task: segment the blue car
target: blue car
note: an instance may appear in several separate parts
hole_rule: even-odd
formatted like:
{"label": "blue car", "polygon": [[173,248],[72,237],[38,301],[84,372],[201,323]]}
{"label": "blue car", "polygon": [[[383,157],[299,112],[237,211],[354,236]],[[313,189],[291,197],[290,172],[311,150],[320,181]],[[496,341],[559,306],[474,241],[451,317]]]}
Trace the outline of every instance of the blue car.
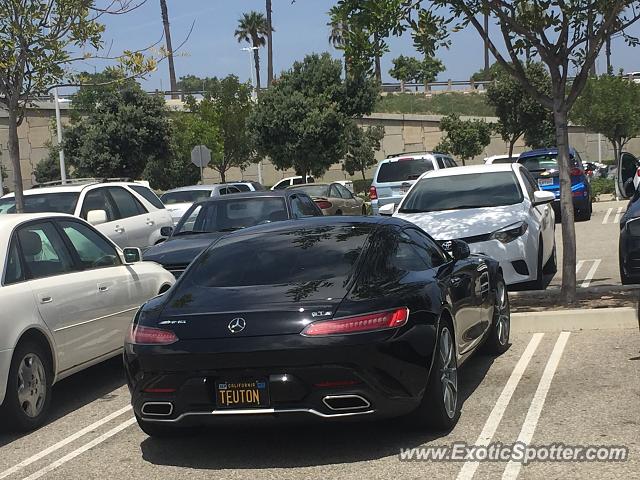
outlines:
{"label": "blue car", "polygon": [[[526,152],[520,155],[517,162],[524,166],[533,176],[541,190],[553,192],[556,198],[552,205],[557,219],[560,219],[560,187],[559,170],[557,161],[558,149],[554,148],[539,149]],[[576,149],[570,148],[571,176],[571,187],[576,220],[587,221],[591,218],[592,210],[591,187],[582,160]]]}

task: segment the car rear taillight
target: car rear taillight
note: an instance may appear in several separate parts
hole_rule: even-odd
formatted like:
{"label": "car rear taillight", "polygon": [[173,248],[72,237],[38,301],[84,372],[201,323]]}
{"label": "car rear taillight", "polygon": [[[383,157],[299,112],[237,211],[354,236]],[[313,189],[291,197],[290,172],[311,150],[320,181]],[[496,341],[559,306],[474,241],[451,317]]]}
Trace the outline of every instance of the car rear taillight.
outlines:
{"label": "car rear taillight", "polygon": [[409,308],[403,307],[394,310],[331,320],[315,322],[310,324],[302,331],[302,335],[309,336],[316,336],[339,335],[397,328],[406,324],[409,316]]}
{"label": "car rear taillight", "polygon": [[573,176],[581,176],[585,173],[584,172],[582,169],[575,167],[570,170],[570,175]]}
{"label": "car rear taillight", "polygon": [[640,177],[640,168],[638,168],[636,173],[637,174],[635,175]]}
{"label": "car rear taillight", "polygon": [[173,331],[137,325],[131,328],[127,337],[127,343],[138,345],[167,345],[172,344],[178,341],[178,337]]}
{"label": "car rear taillight", "polygon": [[369,190],[369,194],[370,200],[375,200],[379,197],[377,195],[377,190],[375,186],[371,186]]}
{"label": "car rear taillight", "polygon": [[332,203],[326,200],[316,200],[315,202],[320,209],[329,209],[332,207]]}

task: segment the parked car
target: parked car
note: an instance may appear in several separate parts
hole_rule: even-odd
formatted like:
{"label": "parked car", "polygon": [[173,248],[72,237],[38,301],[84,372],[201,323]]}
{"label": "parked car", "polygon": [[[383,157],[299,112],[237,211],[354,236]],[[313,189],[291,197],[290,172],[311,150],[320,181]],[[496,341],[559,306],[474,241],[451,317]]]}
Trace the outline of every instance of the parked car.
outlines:
{"label": "parked car", "polygon": [[181,276],[191,261],[215,240],[233,231],[261,224],[291,219],[296,219],[324,215],[319,207],[303,192],[285,190],[283,191],[250,192],[230,196],[214,197],[195,204],[188,210],[167,241],[144,252],[144,259],[161,264],[177,278]]}
{"label": "parked car", "polygon": [[[71,214],[87,221],[121,247],[135,247],[143,249],[166,240],[161,233],[162,228],[173,225],[171,216],[154,192],[142,184],[133,182],[105,182],[89,181],[85,183],[75,183],[56,186],[30,189],[24,192],[25,213],[60,213]],[[0,213],[15,213],[15,199],[13,193],[0,198]]]}
{"label": "parked car", "polygon": [[626,211],[620,221],[619,252],[619,265],[621,281],[623,285],[640,283],[640,204],[637,200],[639,194],[636,194],[628,206]]}
{"label": "parked car", "polygon": [[519,155],[516,154],[512,156],[506,155],[496,155],[484,158],[484,163],[487,165],[505,163],[515,163],[518,159]]}
{"label": "parked car", "polygon": [[296,176],[292,177],[287,177],[281,180],[274,185],[270,190],[280,190],[285,189],[291,186],[311,183],[315,183],[315,179],[311,176],[306,176],[306,180],[305,182],[302,176]]}
{"label": "parked car", "polygon": [[120,249],[88,223],[69,215],[41,214],[0,215],[0,306],[0,422],[19,430],[29,430],[39,427],[46,419],[51,401],[53,384],[92,365],[121,354],[126,330],[139,306],[151,298],[168,290],[174,282],[174,277],[156,263],[140,262],[141,250],[134,248]]}
{"label": "parked car", "polygon": [[342,185],[353,194],[355,194],[354,185],[352,181],[348,180],[339,180],[334,183],[338,183]]}
{"label": "parked car", "polygon": [[[555,214],[549,205],[554,199],[553,193],[540,190],[530,173],[520,165],[516,163],[461,167],[429,172],[423,175],[400,203],[394,216],[407,220],[417,225],[448,248],[450,240],[462,240],[469,244],[472,253],[484,254],[499,261],[507,286],[529,282],[534,289],[544,289],[544,273],[555,273],[557,267],[555,237]],[[387,205],[380,213],[393,214],[393,205]]]}
{"label": "parked car", "polygon": [[377,166],[369,192],[373,214],[377,215],[380,207],[389,204],[398,204],[418,178],[426,171],[443,169],[457,166],[453,158],[445,154],[427,152],[392,156],[380,162]]}
{"label": "parked car", "polygon": [[367,211],[363,199],[356,197],[345,187],[341,184],[336,182],[330,184],[326,183],[308,184],[290,187],[289,189],[303,192],[310,196],[322,211],[324,215],[366,215]]}
{"label": "parked car", "polygon": [[[555,200],[552,204],[557,218],[559,219],[561,214],[560,207],[560,184],[558,164],[557,160],[558,152],[557,148],[531,150],[521,154],[518,160],[533,176],[542,190],[552,192],[555,196]],[[591,218],[592,208],[591,188],[582,159],[575,149],[571,147],[570,152],[571,171],[571,187],[576,221],[587,221]]]}
{"label": "parked car", "polygon": [[372,217],[327,217],[276,223],[233,233],[215,242],[195,261],[165,297],[149,301],[136,315],[125,346],[125,369],[135,415],[141,428],[149,435],[169,435],[185,427],[232,419],[263,416],[313,418],[326,421],[349,418],[369,419],[412,415],[412,424],[450,431],[460,416],[459,367],[484,344],[494,355],[506,351],[509,344],[510,314],[507,292],[498,263],[486,256],[470,255],[466,243],[454,240],[451,256],[417,226],[403,220]]}
{"label": "parked car", "polygon": [[173,224],[177,225],[181,218],[194,203],[213,197],[236,193],[243,191],[236,185],[224,184],[217,184],[215,185],[198,185],[182,187],[170,190],[162,194],[160,198],[172,216]]}
{"label": "parked car", "polygon": [[252,181],[233,181],[231,182],[225,182],[229,185],[231,185],[237,188],[242,192],[257,191],[264,191],[265,189],[261,183]]}

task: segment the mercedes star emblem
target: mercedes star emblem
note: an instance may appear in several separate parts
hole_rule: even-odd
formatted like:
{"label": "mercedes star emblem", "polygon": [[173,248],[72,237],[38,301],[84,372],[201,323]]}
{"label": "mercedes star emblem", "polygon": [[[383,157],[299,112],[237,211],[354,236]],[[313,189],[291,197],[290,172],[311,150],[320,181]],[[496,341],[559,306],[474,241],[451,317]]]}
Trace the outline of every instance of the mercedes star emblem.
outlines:
{"label": "mercedes star emblem", "polygon": [[246,325],[245,319],[243,318],[238,317],[233,319],[229,322],[228,327],[229,331],[234,334],[240,332],[244,330]]}

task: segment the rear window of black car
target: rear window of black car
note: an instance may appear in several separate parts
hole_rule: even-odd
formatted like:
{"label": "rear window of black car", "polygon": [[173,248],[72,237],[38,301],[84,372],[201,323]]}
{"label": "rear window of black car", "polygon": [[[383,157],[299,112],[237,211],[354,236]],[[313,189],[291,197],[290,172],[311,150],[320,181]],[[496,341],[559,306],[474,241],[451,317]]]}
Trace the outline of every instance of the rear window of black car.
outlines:
{"label": "rear window of black car", "polygon": [[381,165],[377,175],[376,182],[378,183],[397,182],[411,180],[415,180],[423,173],[427,171],[433,170],[433,162],[428,159],[415,159],[410,157],[405,159],[403,158],[396,161],[385,162]]}
{"label": "rear window of black car", "polygon": [[198,263],[190,272],[185,280],[201,286],[210,287],[234,287],[268,285],[305,284],[312,290],[329,286],[346,285],[361,253],[370,230],[368,226],[315,226],[283,232],[225,237],[211,247],[199,258]]}

